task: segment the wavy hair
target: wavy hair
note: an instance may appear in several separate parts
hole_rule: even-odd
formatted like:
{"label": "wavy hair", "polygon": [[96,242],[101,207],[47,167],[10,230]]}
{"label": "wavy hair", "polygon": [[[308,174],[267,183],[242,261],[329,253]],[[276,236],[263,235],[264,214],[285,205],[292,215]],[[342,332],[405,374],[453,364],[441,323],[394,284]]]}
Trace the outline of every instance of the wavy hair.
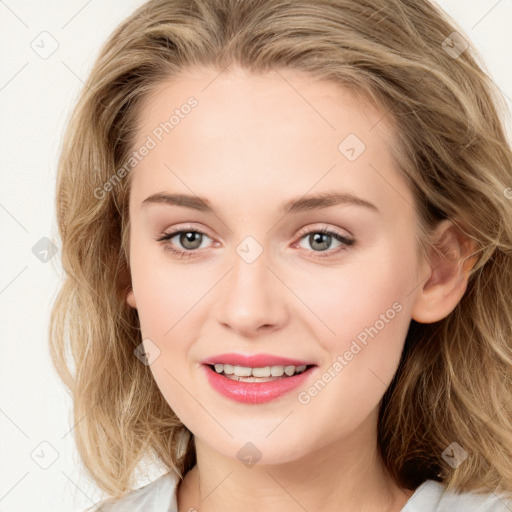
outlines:
{"label": "wavy hair", "polygon": [[[156,88],[191,67],[210,67],[220,72],[233,65],[258,74],[287,67],[339,85],[382,110],[397,136],[392,150],[396,166],[414,193],[422,255],[434,248],[429,236],[441,220],[450,219],[476,243],[477,262],[470,270],[467,290],[454,310],[445,318],[430,325],[411,321],[398,371],[381,402],[377,439],[384,463],[399,485],[412,490],[428,478],[442,482],[450,490],[490,493],[498,488],[512,494],[512,239],[512,154],[502,118],[507,106],[480,57],[471,46],[464,48],[465,33],[441,8],[425,0],[149,0],[120,23],[102,47],[68,120],[59,156],[56,192],[56,215],[62,246],[63,281],[53,305],[48,342],[53,364],[72,396],[75,440],[81,460],[99,488],[117,498],[132,489],[134,472],[148,455],[181,477],[197,462],[192,434],[166,403],[149,370],[133,353],[142,340],[138,315],[124,300],[130,287],[128,202],[131,175],[125,164],[131,157],[140,109]],[[442,452],[455,441],[468,453],[468,458],[455,469],[445,462]]]}

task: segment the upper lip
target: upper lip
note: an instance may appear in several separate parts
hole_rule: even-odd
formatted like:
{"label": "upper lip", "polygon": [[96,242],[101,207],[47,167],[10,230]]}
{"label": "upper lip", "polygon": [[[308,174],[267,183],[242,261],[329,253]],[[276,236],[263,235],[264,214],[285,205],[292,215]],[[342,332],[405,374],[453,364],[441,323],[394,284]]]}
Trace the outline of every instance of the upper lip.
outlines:
{"label": "upper lip", "polygon": [[232,353],[226,353],[210,357],[202,361],[202,364],[209,365],[213,365],[218,363],[257,368],[269,366],[302,366],[315,365],[312,362],[267,354],[264,353],[248,355]]}

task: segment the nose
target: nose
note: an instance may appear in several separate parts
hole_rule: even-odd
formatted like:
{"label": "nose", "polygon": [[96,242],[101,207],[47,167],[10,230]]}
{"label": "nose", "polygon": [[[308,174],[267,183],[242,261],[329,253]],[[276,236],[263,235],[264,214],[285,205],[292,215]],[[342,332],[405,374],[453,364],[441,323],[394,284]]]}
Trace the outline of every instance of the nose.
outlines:
{"label": "nose", "polygon": [[221,295],[216,307],[217,320],[226,328],[244,337],[252,337],[257,336],[264,332],[271,332],[283,327],[288,318],[288,310],[286,300],[286,288],[277,276],[275,269],[269,269],[265,251],[254,261],[249,263],[236,253],[234,259],[234,266],[227,276],[220,291]]}

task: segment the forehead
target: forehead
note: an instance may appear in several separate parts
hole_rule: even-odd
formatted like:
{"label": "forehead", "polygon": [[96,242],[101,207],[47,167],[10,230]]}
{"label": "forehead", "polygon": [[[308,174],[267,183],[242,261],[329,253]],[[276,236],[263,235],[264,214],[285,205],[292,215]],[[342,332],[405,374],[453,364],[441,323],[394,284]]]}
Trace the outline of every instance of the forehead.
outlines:
{"label": "forehead", "polygon": [[[296,125],[297,129],[313,131],[327,130],[333,132],[350,128],[362,135],[369,129],[390,143],[393,136],[386,113],[381,109],[369,104],[361,92],[357,95],[352,91],[332,81],[315,78],[310,74],[298,70],[284,69],[269,71],[265,73],[255,73],[235,67],[226,72],[202,66],[187,69],[171,79],[158,84],[144,101],[138,119],[138,138],[154,128],[153,121],[164,121],[193,97],[200,108],[194,109],[194,117],[200,117],[203,131],[212,133],[212,122],[218,127],[219,116],[223,119],[222,129],[231,128],[235,133],[243,120],[242,116],[247,114],[246,123],[254,128],[265,127],[264,131],[271,134],[281,125],[290,130],[294,125],[293,121],[311,121]],[[228,114],[236,114],[235,120]],[[345,125],[339,125],[342,119]],[[344,113],[341,120],[339,113]]]}
{"label": "forehead", "polygon": [[162,187],[177,188],[184,192],[197,191],[229,194],[243,195],[245,189],[253,197],[260,192],[269,197],[269,187],[276,193],[304,194],[311,189],[340,188],[343,184],[349,192],[364,190],[367,198],[374,197],[374,202],[396,200],[397,189],[389,184],[398,179],[390,148],[396,138],[383,110],[377,109],[333,82],[317,79],[296,70],[283,70],[254,74],[238,69],[226,72],[205,68],[195,68],[181,74],[176,78],[160,84],[146,100],[139,114],[135,147],[140,147],[150,137],[156,145],[135,169],[132,184],[135,197],[143,201],[142,195],[161,191]]}

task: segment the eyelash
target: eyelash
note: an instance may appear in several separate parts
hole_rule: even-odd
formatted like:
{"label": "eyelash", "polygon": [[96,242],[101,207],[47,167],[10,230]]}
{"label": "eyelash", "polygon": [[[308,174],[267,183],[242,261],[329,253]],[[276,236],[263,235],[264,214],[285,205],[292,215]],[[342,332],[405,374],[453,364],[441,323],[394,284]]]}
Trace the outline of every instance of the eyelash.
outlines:
{"label": "eyelash", "polygon": [[[300,240],[308,235],[318,233],[330,235],[335,239],[343,244],[343,245],[334,250],[318,251],[310,251],[314,253],[319,253],[313,258],[327,258],[338,254],[342,251],[348,250],[348,247],[353,245],[355,241],[344,236],[334,231],[329,230],[325,227],[320,229],[300,230],[298,242],[294,242],[294,245],[301,241]],[[200,234],[212,238],[207,233],[191,227],[189,228],[183,228],[167,233],[163,233],[157,236],[156,240],[159,242],[166,242],[177,235],[190,232]],[[169,251],[172,255],[187,259],[197,256],[198,249],[183,251],[174,249],[169,245],[164,243],[164,250]]]}

